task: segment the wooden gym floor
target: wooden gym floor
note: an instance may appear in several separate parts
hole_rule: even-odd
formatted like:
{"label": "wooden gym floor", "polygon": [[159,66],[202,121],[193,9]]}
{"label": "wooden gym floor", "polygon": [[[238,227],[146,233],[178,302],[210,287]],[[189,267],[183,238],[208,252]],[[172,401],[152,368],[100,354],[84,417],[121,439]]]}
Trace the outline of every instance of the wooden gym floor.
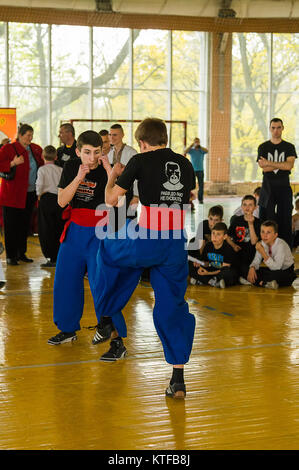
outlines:
{"label": "wooden gym floor", "polygon": [[[58,346],[47,345],[47,339],[57,331],[52,321],[52,303],[54,268],[43,269],[39,266],[44,260],[36,237],[30,237],[28,254],[36,261],[32,264],[6,268],[5,253],[1,257],[8,281],[0,293],[0,449],[54,450],[69,449],[153,450],[256,449],[299,449],[299,277],[291,287],[274,291],[242,286],[236,286],[223,290],[209,287],[189,286],[186,295],[191,311],[196,316],[196,332],[191,358],[185,369],[187,396],[185,400],[177,401],[165,397],[164,392],[171,374],[171,366],[165,363],[161,346],[152,322],[153,291],[149,285],[139,285],[125,310],[128,327],[127,349],[129,354],[126,359],[114,364],[102,363],[98,360],[109,344],[93,346],[91,342],[94,332],[85,328],[97,324],[88,283],[85,279],[86,304],[77,341]],[[240,201],[236,199],[217,199],[208,198],[204,207],[204,216],[211,205],[222,203],[228,215]],[[199,216],[199,211],[187,219],[189,233],[193,231]],[[299,267],[299,254],[295,266]]]}

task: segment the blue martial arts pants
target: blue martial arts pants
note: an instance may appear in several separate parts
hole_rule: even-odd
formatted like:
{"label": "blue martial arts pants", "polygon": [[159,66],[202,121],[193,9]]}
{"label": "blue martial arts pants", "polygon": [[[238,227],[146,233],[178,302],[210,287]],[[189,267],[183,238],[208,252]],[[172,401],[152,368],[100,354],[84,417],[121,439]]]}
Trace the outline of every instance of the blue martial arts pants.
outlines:
{"label": "blue martial arts pants", "polygon": [[[185,240],[184,232],[180,230],[180,239],[174,239],[174,234],[170,232],[172,239],[162,239],[164,233],[151,231],[139,227],[139,231],[143,232],[143,236],[136,239],[107,238],[101,241],[97,258],[97,279],[98,287],[95,302],[96,309],[103,316],[111,316],[120,337],[127,337],[126,325],[122,312],[138,283],[142,272],[146,268],[151,267],[150,278],[155,296],[155,305],[153,311],[154,324],[163,346],[166,361],[170,364],[184,364],[188,362],[192,347],[195,327],[195,318],[189,311],[188,305],[184,298],[187,285],[188,268],[187,257],[187,252],[184,248]],[[151,235],[157,237],[152,240]],[[175,236],[179,235],[177,230]]]}
{"label": "blue martial arts pants", "polygon": [[[64,241],[60,244],[56,266],[54,284],[54,322],[61,331],[66,332],[72,332],[80,330],[80,321],[83,313],[84,305],[84,276],[87,270],[90,287],[93,298],[95,298],[96,259],[99,246],[99,240],[96,236],[95,231],[95,227],[86,227],[78,225],[72,222],[68,228]],[[100,319],[100,315],[98,315],[98,320]]]}

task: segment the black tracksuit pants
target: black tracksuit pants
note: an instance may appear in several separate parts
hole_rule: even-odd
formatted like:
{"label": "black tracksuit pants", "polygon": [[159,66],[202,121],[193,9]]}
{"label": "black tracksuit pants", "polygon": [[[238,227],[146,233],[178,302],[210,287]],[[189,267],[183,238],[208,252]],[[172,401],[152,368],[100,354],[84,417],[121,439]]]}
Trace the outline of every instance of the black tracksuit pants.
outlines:
{"label": "black tracksuit pants", "polygon": [[38,210],[38,226],[39,238],[42,252],[45,258],[50,258],[51,262],[56,262],[57,257],[60,244],[59,240],[64,227],[64,220],[62,220],[62,214],[63,208],[60,207],[57,202],[57,194],[45,193],[40,198]]}
{"label": "black tracksuit pants", "polygon": [[30,228],[31,220],[34,207],[36,200],[36,192],[27,192],[26,205],[24,209],[6,206],[3,206],[4,235],[5,241],[6,257],[12,259],[17,259],[25,254],[27,250],[27,239]]}

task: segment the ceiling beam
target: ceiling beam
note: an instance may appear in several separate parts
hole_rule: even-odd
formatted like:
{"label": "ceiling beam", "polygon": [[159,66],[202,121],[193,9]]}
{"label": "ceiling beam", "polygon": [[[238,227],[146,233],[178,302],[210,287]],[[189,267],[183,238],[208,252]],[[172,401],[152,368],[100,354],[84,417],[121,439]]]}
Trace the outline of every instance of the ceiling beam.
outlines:
{"label": "ceiling beam", "polygon": [[22,8],[21,7],[1,7],[0,12],[0,21],[15,22],[78,25],[121,28],[146,29],[182,30],[191,31],[224,32],[273,32],[290,33],[299,32],[299,19],[291,18],[249,18],[245,19],[239,18],[198,17],[167,15],[158,15],[105,13],[93,11],[70,10],[39,8]]}

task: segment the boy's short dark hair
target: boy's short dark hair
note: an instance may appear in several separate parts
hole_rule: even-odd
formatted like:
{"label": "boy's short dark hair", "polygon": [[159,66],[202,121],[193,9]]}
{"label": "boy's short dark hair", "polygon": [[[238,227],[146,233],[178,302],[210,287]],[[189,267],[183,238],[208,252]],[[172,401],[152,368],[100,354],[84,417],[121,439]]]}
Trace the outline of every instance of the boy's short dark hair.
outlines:
{"label": "boy's short dark hair", "polygon": [[261,188],[261,186],[260,186],[256,188],[255,189],[253,193],[255,195],[260,196]]}
{"label": "boy's short dark hair", "polygon": [[249,194],[251,195],[245,195],[242,199],[242,204],[243,202],[243,201],[248,200],[252,200],[256,206],[257,201],[256,203],[256,199],[253,195]]}
{"label": "boy's short dark hair", "polygon": [[228,228],[227,230],[227,225],[223,222],[220,222],[216,223],[212,230],[213,231],[223,231],[225,235],[226,233],[227,235]]}
{"label": "boy's short dark hair", "polygon": [[60,130],[63,126],[66,130],[67,128],[67,131],[71,132],[74,137],[75,137],[75,131],[74,126],[70,123],[64,123],[60,125]]}
{"label": "boy's short dark hair", "polygon": [[138,142],[143,141],[147,143],[152,146],[160,146],[167,145],[168,140],[166,124],[163,120],[156,118],[146,118],[139,124],[135,132],[135,138]]}
{"label": "boy's short dark hair", "polygon": [[223,207],[220,205],[215,205],[217,206],[213,206],[209,209],[208,216],[219,216],[221,219],[222,221],[223,215]]}
{"label": "boy's short dark hair", "polygon": [[84,145],[90,145],[94,147],[102,147],[103,143],[102,144],[102,139],[98,132],[96,132],[92,130],[88,130],[80,134],[77,140],[77,147],[80,151]]}
{"label": "boy's short dark hair", "polygon": [[57,152],[55,147],[51,145],[47,145],[43,150],[43,155],[45,159],[45,160],[49,161],[53,161],[55,160],[57,156]]}
{"label": "boy's short dark hair", "polygon": [[262,222],[261,226],[272,227],[273,227],[275,233],[278,233],[278,225],[276,221],[271,220],[267,220],[263,222]]}
{"label": "boy's short dark hair", "polygon": [[99,131],[99,135],[101,136],[105,136],[110,134],[109,133],[108,130],[104,129],[103,129]]}

